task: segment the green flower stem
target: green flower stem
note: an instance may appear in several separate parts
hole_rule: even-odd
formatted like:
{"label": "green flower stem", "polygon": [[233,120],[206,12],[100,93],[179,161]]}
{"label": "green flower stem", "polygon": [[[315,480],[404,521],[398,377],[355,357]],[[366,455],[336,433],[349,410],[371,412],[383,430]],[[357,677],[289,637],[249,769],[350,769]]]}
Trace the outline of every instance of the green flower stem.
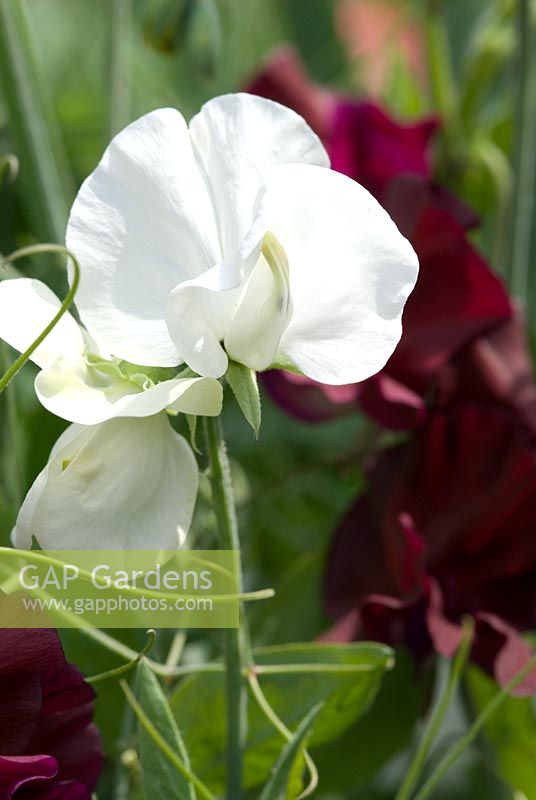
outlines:
{"label": "green flower stem", "polygon": [[462,639],[452,666],[447,683],[430,718],[421,741],[402,784],[394,800],[409,800],[413,790],[424,768],[427,757],[434,743],[460,683],[461,677],[469,655],[473,637],[474,625],[473,620],[466,620],[464,624]]}
{"label": "green flower stem", "polygon": [[518,18],[520,59],[519,70],[518,103],[516,126],[516,161],[510,261],[510,286],[513,294],[526,301],[528,297],[532,230],[534,218],[536,174],[536,27],[529,0],[519,0]]}
{"label": "green flower stem", "polygon": [[[239,629],[230,629],[225,632],[225,647],[227,707],[227,797],[231,800],[240,800],[242,785],[242,763],[247,731],[247,686],[244,675],[247,664],[246,654],[247,650],[245,631],[242,624]],[[227,550],[235,550],[240,554],[240,546],[229,463],[219,418],[205,418],[206,443],[211,467],[212,500],[217,520],[221,548]],[[241,592],[241,576],[239,587]]]}
{"label": "green flower stem", "polygon": [[0,395],[9,383],[28,361],[34,352],[54,328],[73,303],[76,292],[78,288],[80,274],[78,262],[72,253],[62,245],[48,244],[40,244],[19,249],[4,259],[4,263],[9,264],[24,257],[46,253],[56,253],[64,255],[70,258],[73,264],[73,279],[71,287],[58,312],[42,332],[26,351],[22,353],[0,379]]}
{"label": "green flower stem", "polygon": [[536,656],[533,656],[525,665],[507,684],[484,708],[475,720],[466,734],[451,747],[415,797],[415,800],[428,800],[433,794],[437,786],[451,767],[473,742],[493,715],[508,698],[511,694],[536,667]]}

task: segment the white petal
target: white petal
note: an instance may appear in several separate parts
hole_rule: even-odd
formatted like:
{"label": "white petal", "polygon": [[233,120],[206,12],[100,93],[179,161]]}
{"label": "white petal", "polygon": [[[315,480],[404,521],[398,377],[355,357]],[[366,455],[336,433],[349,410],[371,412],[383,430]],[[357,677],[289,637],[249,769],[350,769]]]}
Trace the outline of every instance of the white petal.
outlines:
{"label": "white petal", "polygon": [[109,387],[92,385],[87,368],[82,364],[80,369],[74,371],[71,365],[58,362],[49,369],[40,373],[36,378],[35,385],[37,395],[41,403],[52,413],[69,421],[85,425],[94,425],[117,417],[148,417],[169,407],[178,412],[197,415],[217,416],[222,410],[222,388],[220,382],[208,378],[176,379],[165,381],[142,392],[128,381],[112,383]]}
{"label": "white petal", "polygon": [[228,287],[225,270],[220,264],[198,278],[181,284],[172,291],[168,300],[167,315],[167,324],[169,332],[182,358],[192,370],[201,375],[218,378],[226,373],[228,361],[220,342],[223,338],[227,322],[231,317],[237,283],[232,287]]}
{"label": "white petal", "polygon": [[307,376],[318,381],[335,385],[360,381],[376,373],[384,366],[400,339],[404,304],[417,279],[418,259],[411,245],[400,233],[388,214],[363,187],[337,172],[306,165],[290,165],[275,170],[259,209],[268,227],[280,241],[288,257],[291,293],[294,309],[292,319],[282,338],[279,356],[292,362]]}
{"label": "white petal", "polygon": [[282,335],[288,325],[292,315],[292,305],[289,282],[289,267],[287,257],[281,245],[273,234],[267,233],[264,238],[261,257],[245,284],[235,312],[225,336],[225,349],[230,358],[257,371],[267,369],[274,361],[279,348]]}
{"label": "white petal", "polygon": [[174,289],[168,301],[167,320],[169,332],[183,359],[196,373],[217,379],[226,373],[228,362],[227,356],[221,345],[234,313],[245,282],[259,258],[265,229],[263,220],[260,214],[236,254],[197,278],[181,284]]}
{"label": "white petal", "polygon": [[299,115],[278,103],[249,94],[231,94],[215,98],[206,103],[190,123],[191,137],[212,187],[213,200],[217,216],[223,253],[225,257],[239,248],[253,221],[254,204],[259,190],[276,165],[291,163],[305,163],[329,166],[329,158],[319,139]]}
{"label": "white petal", "polygon": [[[16,350],[23,352],[32,344],[56,315],[62,303],[51,290],[42,282],[32,279],[20,278],[0,282],[0,337]],[[79,358],[84,348],[83,336],[77,323],[68,311],[33,354],[32,359],[38,366],[45,368],[54,362],[58,357]]]}
{"label": "white petal", "polygon": [[72,208],[67,231],[67,245],[79,259],[82,272],[77,302],[83,322],[97,341],[108,351],[133,363],[173,367],[180,359],[167,331],[165,316],[168,295],[178,283],[198,275],[221,260],[216,225],[209,192],[196,160],[187,128],[182,115],[174,109],[162,109],[150,113],[130,125],[113,139],[96,169],[83,185]]}
{"label": "white petal", "polygon": [[54,449],[47,467],[38,477],[28,494],[20,511],[14,534],[14,542],[16,547],[30,547],[32,534],[43,549],[175,549],[184,543],[191,521],[198,488],[198,469],[193,453],[185,440],[173,431],[164,413],[144,419],[119,419],[88,428],[73,425]]}

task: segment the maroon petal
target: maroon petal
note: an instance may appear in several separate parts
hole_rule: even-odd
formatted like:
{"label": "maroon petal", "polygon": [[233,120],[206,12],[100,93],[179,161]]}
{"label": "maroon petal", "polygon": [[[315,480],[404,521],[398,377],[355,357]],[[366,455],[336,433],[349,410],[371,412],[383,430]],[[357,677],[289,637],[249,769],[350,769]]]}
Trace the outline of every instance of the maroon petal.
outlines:
{"label": "maroon petal", "polygon": [[359,404],[362,410],[380,425],[391,430],[411,430],[419,427],[425,422],[427,410],[425,400],[420,394],[384,372],[381,372],[357,386],[360,391],[355,393],[359,398]]}
{"label": "maroon petal", "polygon": [[388,184],[394,177],[404,173],[414,173],[427,176],[430,171],[430,140],[438,125],[437,119],[432,118],[416,124],[402,124],[390,117],[379,106],[366,102],[360,103],[350,100],[338,102],[329,149],[333,169],[349,176],[363,185],[381,201]]}
{"label": "maroon petal", "polygon": [[58,771],[58,763],[53,757],[46,755],[36,755],[34,756],[18,756],[14,757],[0,756],[0,797],[4,800],[10,800],[16,792],[19,798],[19,787],[37,784],[41,787],[42,783],[55,777]]}
{"label": "maroon petal", "polygon": [[[2,684],[2,702],[0,706],[0,752],[6,755],[17,755],[25,751],[25,747],[35,730],[41,709],[42,695],[41,672],[60,668],[64,662],[64,656],[58,636],[54,630],[42,629],[3,629],[3,645],[0,651],[0,680]],[[10,605],[18,602],[14,595],[0,598],[3,614],[10,615]],[[46,747],[40,752],[47,752]]]}
{"label": "maroon petal", "polygon": [[355,607],[338,619],[336,623],[320,636],[318,637],[318,641],[336,643],[350,642],[361,638],[361,622],[359,610]]}
{"label": "maroon petal", "polygon": [[520,423],[532,439],[536,439],[536,388],[532,363],[527,344],[527,335],[521,310],[517,309],[514,316],[483,336],[477,339],[440,372],[438,382],[438,403],[444,407],[463,402],[472,402],[484,405],[510,408],[518,414]]}
{"label": "maroon petal", "polygon": [[427,592],[426,623],[432,644],[436,652],[448,658],[452,658],[460,645],[462,637],[462,629],[461,625],[453,622],[444,615],[444,605],[443,594],[439,585],[433,578],[429,578]]}
{"label": "maroon petal", "polygon": [[348,386],[329,386],[315,382],[308,378],[281,371],[272,370],[262,374],[262,383],[274,401],[290,414],[306,422],[321,422],[355,413],[358,407],[359,386],[355,384]]}
{"label": "maroon petal", "polygon": [[[9,674],[15,674],[51,670],[61,666],[64,661],[64,654],[56,631],[49,629],[3,629],[2,647],[0,651],[0,677]],[[3,607],[11,602],[9,597],[0,598]]]}
{"label": "maroon petal", "polygon": [[[427,425],[415,434],[410,447],[391,450],[380,458],[369,478],[378,507],[382,497],[385,517],[380,528],[392,538],[397,515],[404,511],[411,514],[427,546],[427,571],[439,577],[447,597],[450,616],[453,609],[472,612],[481,609],[468,604],[482,586],[508,577],[523,576],[536,568],[536,542],[533,535],[536,524],[536,460],[530,448],[516,430],[515,418],[505,412],[465,405],[447,413],[435,410],[430,416]],[[457,592],[460,600],[451,606]]]}
{"label": "maroon petal", "polygon": [[431,643],[426,621],[426,597],[424,593],[412,599],[402,600],[394,597],[379,595],[371,595],[364,600],[361,606],[361,619],[363,627],[363,638],[369,638],[373,640],[383,642],[391,646],[404,645],[408,647],[418,659],[423,658],[431,652]]}
{"label": "maroon petal", "polygon": [[325,584],[327,613],[336,620],[358,606],[365,596],[374,591],[384,593],[396,592],[396,584],[387,567],[384,548],[374,517],[373,511],[367,499],[362,497],[350,510],[344,518],[335,535],[327,565]]}
{"label": "maroon petal", "polygon": [[60,765],[59,779],[64,780],[80,780],[92,790],[96,785],[102,766],[103,757],[102,744],[96,727],[92,724],[94,692],[76,668],[66,662],[60,670],[46,676],[43,688],[43,705],[37,728],[27,747],[28,751],[38,752],[45,749],[56,757]]}
{"label": "maroon petal", "polygon": [[41,708],[42,697],[41,686],[41,679],[39,673],[24,673],[19,675],[7,675],[0,678],[1,683],[2,699],[0,706],[0,753],[7,756],[20,754],[25,751],[27,745],[36,728]]}
{"label": "maroon petal", "polygon": [[406,305],[404,313],[404,332],[400,344],[385,369],[388,374],[423,396],[431,387],[432,382],[441,368],[467,344],[511,317],[512,308],[502,283],[490,270],[487,264],[467,240],[464,229],[445,209],[429,204],[415,226],[411,239],[420,260],[419,280]]}
{"label": "maroon petal", "polygon": [[[87,786],[79,782],[68,781],[62,782],[49,786],[44,786],[38,790],[34,790],[30,787],[27,791],[25,787],[20,794],[20,800],[91,800],[92,795]],[[19,800],[19,792],[15,799]]]}
{"label": "maroon petal", "polygon": [[[533,650],[514,628],[495,615],[483,613],[478,613],[476,617],[476,639],[472,657],[484,670],[493,675],[499,684],[504,687],[513,679],[535,654]],[[513,693],[518,696],[528,696],[536,694],[536,670],[534,668]]]}

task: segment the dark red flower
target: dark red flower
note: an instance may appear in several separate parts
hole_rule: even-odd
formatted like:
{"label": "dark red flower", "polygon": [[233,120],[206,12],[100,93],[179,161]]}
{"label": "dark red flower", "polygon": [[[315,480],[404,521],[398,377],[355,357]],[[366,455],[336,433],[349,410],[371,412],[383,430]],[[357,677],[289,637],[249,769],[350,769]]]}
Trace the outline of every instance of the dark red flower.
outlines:
{"label": "dark red flower", "polygon": [[99,733],[92,722],[94,693],[75,667],[66,662],[57,634],[54,630],[30,630],[14,629],[2,631],[3,640],[0,655],[0,688],[2,699],[0,706],[0,800],[89,800],[98,780],[102,765],[102,751]]}
{"label": "dark red flower", "polygon": [[[338,621],[328,636],[334,639],[371,638],[392,643],[405,642],[419,658],[434,650],[450,657],[460,640],[460,623],[464,615],[472,615],[477,623],[472,658],[504,684],[528,658],[530,649],[517,632],[536,628],[536,456],[518,430],[515,415],[498,409],[461,406],[448,412],[434,411],[409,445],[398,447],[379,456],[369,473],[369,492],[354,505],[337,531],[329,560],[326,587],[328,612]],[[523,692],[536,692],[536,673],[524,682]]]}
{"label": "dark red flower", "polygon": [[483,336],[476,339],[439,372],[436,405],[447,408],[455,404],[470,402],[486,406],[493,406],[513,409],[517,415],[520,426],[531,440],[536,443],[536,386],[532,361],[527,345],[527,336],[522,312],[518,308],[513,317]]}
{"label": "dark red flower", "polygon": [[303,114],[322,136],[332,159],[333,167],[360,182],[374,194],[387,209],[402,232],[412,243],[419,257],[420,273],[416,288],[408,300],[404,314],[404,334],[396,351],[382,372],[370,380],[353,386],[327,387],[309,380],[300,381],[286,373],[269,373],[264,378],[265,385],[276,401],[292,414],[307,421],[320,421],[353,412],[358,405],[384,427],[405,429],[419,426],[426,416],[427,400],[441,369],[466,346],[511,316],[512,308],[503,286],[468,239],[467,231],[479,223],[476,215],[432,181],[429,148],[437,122],[432,118],[413,125],[403,125],[391,118],[377,106],[332,95],[329,103],[325,91],[309,82],[296,56],[286,51],[273,60],[251,86],[251,90],[290,105]]}
{"label": "dark red flower", "polygon": [[404,124],[396,121],[375,104],[367,101],[358,101],[313,83],[307,75],[297,53],[289,46],[275,52],[263,69],[248,85],[248,92],[277,101],[297,111],[319,135],[329,152],[333,168],[361,183],[382,202],[389,183],[393,178],[406,174],[414,174],[429,177],[431,168],[430,147],[432,137],[438,126],[438,118],[432,117],[416,123]]}
{"label": "dark red flower", "polygon": [[359,102],[341,98],[336,106],[331,135],[327,143],[333,169],[349,176],[363,185],[383,204],[391,180],[402,175],[430,176],[430,146],[432,135],[439,125],[434,117],[415,124],[402,124],[390,117],[377,105],[367,102]]}

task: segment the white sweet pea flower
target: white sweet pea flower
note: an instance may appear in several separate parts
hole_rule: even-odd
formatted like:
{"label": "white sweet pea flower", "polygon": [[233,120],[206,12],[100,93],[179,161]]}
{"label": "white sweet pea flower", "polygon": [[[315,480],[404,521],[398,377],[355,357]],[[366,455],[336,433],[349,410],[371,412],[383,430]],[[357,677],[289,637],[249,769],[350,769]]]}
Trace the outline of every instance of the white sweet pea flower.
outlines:
{"label": "white sweet pea flower", "polygon": [[[91,425],[119,417],[144,417],[156,414],[164,409],[196,415],[216,416],[220,413],[222,404],[222,387],[218,381],[208,378],[170,378],[166,370],[137,367],[120,361],[100,352],[97,345],[67,312],[49,335],[33,353],[32,359],[41,369],[35,380],[36,393],[42,404],[51,412],[69,421],[86,425]],[[61,305],[60,301],[46,285],[36,280],[22,278],[0,282],[0,337],[21,352],[27,349],[56,314]]]}
{"label": "white sweet pea flower", "polygon": [[222,96],[207,103],[188,126],[178,111],[164,108],[146,115],[115,136],[94,172],[83,185],[71,211],[66,242],[81,264],[81,279],[77,302],[83,321],[95,338],[101,337],[114,354],[130,362],[170,368],[184,361],[198,374],[216,378],[225,374],[230,358],[256,370],[288,362],[311,378],[336,385],[363,380],[382,368],[400,339],[402,310],[417,278],[418,260],[412,248],[374,198],[356,182],[329,169],[329,160],[321,142],[301,117],[277,103],[244,94]]}
{"label": "white sweet pea flower", "polygon": [[43,549],[141,550],[146,549],[175,549],[183,545],[190,525],[198,489],[198,471],[195,458],[187,442],[172,429],[165,412],[143,419],[116,419],[90,427],[71,425],[59,438],[51,453],[48,464],[32,485],[20,510],[12,536],[14,547],[30,549],[33,535]]}

